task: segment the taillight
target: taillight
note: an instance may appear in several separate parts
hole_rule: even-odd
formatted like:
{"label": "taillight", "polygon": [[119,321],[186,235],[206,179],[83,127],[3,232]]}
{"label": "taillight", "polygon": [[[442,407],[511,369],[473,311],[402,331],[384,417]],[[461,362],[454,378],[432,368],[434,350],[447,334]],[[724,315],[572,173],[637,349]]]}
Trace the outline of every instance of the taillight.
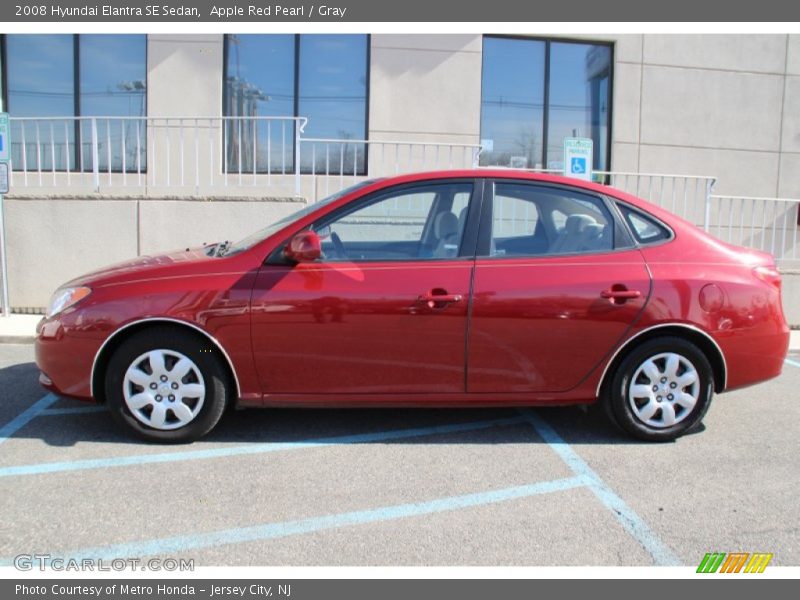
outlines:
{"label": "taillight", "polygon": [[782,278],[780,273],[776,267],[772,266],[760,266],[753,269],[753,273],[755,277],[775,287],[780,290]]}

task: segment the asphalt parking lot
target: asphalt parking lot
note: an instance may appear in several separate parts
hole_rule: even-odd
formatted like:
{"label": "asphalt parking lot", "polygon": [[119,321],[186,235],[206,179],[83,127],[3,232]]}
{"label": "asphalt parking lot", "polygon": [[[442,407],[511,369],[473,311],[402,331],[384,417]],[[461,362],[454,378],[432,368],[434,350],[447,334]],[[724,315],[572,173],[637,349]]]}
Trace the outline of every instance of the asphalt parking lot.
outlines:
{"label": "asphalt parking lot", "polygon": [[15,555],[43,553],[63,557],[163,556],[193,558],[198,565],[697,565],[706,552],[772,552],[774,565],[800,565],[797,458],[800,453],[800,356],[790,356],[780,379],[717,397],[701,430],[670,444],[635,443],[609,426],[599,410],[572,408],[528,410],[254,410],[229,413],[209,437],[188,446],[159,446],[137,442],[118,430],[104,410],[45,394],[38,386],[32,345],[0,345],[0,564],[9,564]]}

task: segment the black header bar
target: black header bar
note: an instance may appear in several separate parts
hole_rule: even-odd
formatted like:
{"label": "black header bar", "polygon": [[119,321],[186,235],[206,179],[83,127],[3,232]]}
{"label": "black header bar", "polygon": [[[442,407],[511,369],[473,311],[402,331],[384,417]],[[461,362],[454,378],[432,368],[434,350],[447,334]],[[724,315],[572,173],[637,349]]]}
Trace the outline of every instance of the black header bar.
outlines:
{"label": "black header bar", "polygon": [[34,22],[262,22],[266,23],[301,22],[468,22],[481,23],[504,22],[800,22],[800,3],[781,0],[742,1],[676,0],[650,2],[642,0],[572,0],[557,2],[550,0],[493,0],[489,2],[470,0],[400,0],[393,2],[374,0],[331,0],[328,4],[316,1],[290,0],[275,2],[267,0],[169,0],[165,3],[154,0],[108,0],[97,2],[90,0],[12,0],[0,3],[0,20],[9,23]]}

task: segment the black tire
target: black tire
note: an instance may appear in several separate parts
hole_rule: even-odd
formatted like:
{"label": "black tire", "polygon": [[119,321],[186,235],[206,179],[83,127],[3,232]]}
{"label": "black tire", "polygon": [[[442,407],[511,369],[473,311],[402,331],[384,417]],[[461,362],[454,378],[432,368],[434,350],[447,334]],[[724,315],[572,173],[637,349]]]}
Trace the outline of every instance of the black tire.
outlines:
{"label": "black tire", "polygon": [[[199,439],[213,429],[221,418],[231,394],[229,379],[223,362],[216,348],[211,348],[209,343],[193,333],[172,328],[150,329],[134,334],[115,351],[109,362],[105,375],[105,391],[106,401],[114,419],[127,431],[144,440],[163,443],[186,443]],[[187,424],[176,429],[163,430],[149,426],[134,416],[124,397],[124,383],[126,371],[137,358],[148,352],[160,349],[179,353],[191,360],[200,372],[205,389],[205,396],[195,416]]]}
{"label": "black tire", "polygon": [[[714,389],[712,368],[707,358],[699,348],[685,339],[665,336],[646,341],[629,352],[617,367],[609,384],[605,386],[602,402],[611,422],[632,436],[647,441],[662,442],[674,440],[700,424],[710,405]],[[632,380],[639,369],[650,359],[666,354],[678,355],[692,366],[697,374],[697,399],[691,410],[680,406],[672,409],[676,416],[674,425],[654,425],[645,421],[633,407],[639,402],[629,396],[631,385],[645,381],[649,384],[650,380],[641,374],[638,382]],[[652,420],[663,416],[662,409],[658,408]],[[661,402],[667,403],[667,395],[659,396],[659,407]],[[666,389],[653,394],[669,393],[674,390]],[[658,358],[657,364],[665,364],[665,358]],[[648,404],[648,401],[641,401],[641,405]],[[686,365],[681,362],[681,369]]]}

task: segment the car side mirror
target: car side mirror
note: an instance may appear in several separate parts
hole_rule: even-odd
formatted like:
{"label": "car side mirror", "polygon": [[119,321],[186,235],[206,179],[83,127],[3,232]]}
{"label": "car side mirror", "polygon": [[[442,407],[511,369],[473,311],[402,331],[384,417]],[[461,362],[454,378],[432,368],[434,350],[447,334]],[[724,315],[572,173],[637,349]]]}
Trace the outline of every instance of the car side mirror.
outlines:
{"label": "car side mirror", "polygon": [[322,253],[320,237],[314,231],[307,230],[299,233],[292,237],[284,250],[284,257],[294,262],[313,262],[320,258]]}

